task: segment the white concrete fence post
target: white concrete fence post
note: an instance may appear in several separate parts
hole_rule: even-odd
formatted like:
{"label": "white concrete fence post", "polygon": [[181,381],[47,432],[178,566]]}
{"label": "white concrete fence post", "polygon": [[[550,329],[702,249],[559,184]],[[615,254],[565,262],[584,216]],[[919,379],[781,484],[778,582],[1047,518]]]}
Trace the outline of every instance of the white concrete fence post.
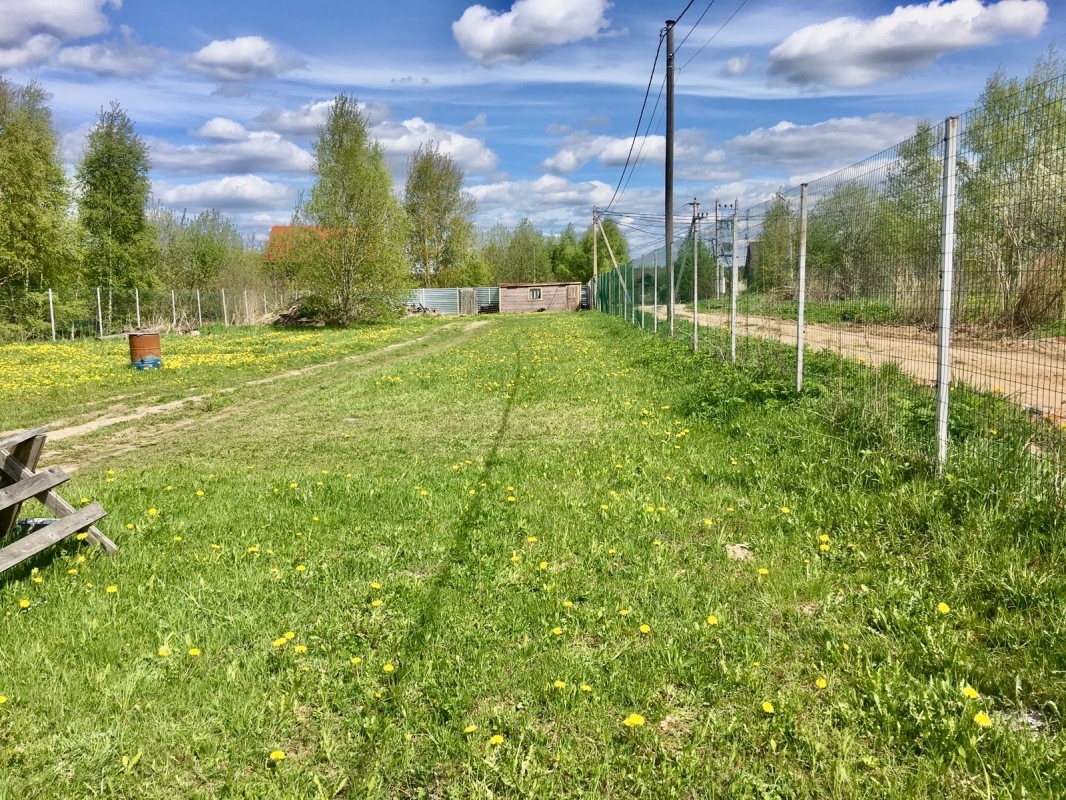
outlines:
{"label": "white concrete fence post", "polygon": [[947,464],[949,439],[949,405],[951,374],[951,337],[955,232],[958,117],[949,117],[945,122],[943,169],[943,209],[941,225],[941,252],[937,352],[936,427],[939,471],[943,472]]}
{"label": "white concrete fence post", "polygon": [[802,392],[804,375],[804,351],[806,279],[807,234],[808,224],[808,184],[804,183],[801,187],[800,212],[800,232],[797,297],[798,304],[797,319],[797,368],[796,387],[797,393]]}

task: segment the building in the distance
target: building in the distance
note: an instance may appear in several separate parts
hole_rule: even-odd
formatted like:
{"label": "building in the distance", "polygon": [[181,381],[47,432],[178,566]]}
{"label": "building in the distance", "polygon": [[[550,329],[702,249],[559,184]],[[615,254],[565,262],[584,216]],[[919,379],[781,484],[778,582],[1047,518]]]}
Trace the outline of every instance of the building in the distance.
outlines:
{"label": "building in the distance", "polygon": [[576,311],[580,308],[582,299],[582,285],[576,281],[562,283],[542,283],[500,284],[499,289],[499,313],[511,313],[553,311]]}

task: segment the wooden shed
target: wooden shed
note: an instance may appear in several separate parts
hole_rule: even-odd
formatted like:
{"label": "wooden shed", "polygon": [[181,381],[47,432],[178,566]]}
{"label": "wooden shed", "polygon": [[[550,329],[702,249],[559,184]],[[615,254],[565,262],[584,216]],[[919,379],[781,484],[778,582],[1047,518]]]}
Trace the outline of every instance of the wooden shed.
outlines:
{"label": "wooden shed", "polygon": [[577,282],[543,283],[501,284],[499,288],[500,292],[499,305],[500,313],[512,313],[550,311],[578,311],[581,303],[581,284]]}

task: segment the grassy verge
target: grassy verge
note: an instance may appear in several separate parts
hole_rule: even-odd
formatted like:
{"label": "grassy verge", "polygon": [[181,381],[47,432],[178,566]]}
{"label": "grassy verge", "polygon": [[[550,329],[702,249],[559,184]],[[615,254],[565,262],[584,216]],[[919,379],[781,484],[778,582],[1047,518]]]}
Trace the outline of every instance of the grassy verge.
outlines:
{"label": "grassy verge", "polygon": [[[295,797],[639,796],[878,797],[1062,796],[1060,712],[1066,699],[1062,507],[1020,454],[1019,433],[965,437],[947,479],[936,479],[927,456],[867,394],[871,384],[855,378],[848,404],[826,390],[796,398],[772,367],[733,370],[599,315],[500,317],[450,348],[356,374],[340,369],[295,378],[260,400],[254,420],[236,414],[179,439],[78,473],[73,491],[110,509],[104,528],[123,548],[113,559],[72,544],[0,583],[0,797]],[[852,380],[850,371],[826,365],[825,383]]]}
{"label": "grassy verge", "polygon": [[125,402],[129,406],[157,403],[185,395],[235,385],[241,381],[340,358],[413,337],[444,323],[438,320],[414,319],[388,325],[370,326],[357,331],[276,329],[267,327],[206,327],[201,336],[166,336],[162,338],[163,368],[141,372],[131,368],[128,342],[123,339],[61,341],[57,343],[31,342],[0,344],[0,430],[8,430],[98,411],[101,404]]}

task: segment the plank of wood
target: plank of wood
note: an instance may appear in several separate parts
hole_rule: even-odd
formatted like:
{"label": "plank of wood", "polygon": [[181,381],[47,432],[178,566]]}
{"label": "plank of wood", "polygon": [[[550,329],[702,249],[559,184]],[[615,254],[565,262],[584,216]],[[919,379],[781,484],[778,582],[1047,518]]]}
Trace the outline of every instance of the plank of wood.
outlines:
{"label": "plank of wood", "polygon": [[0,490],[0,510],[6,509],[18,503],[19,504],[68,481],[69,477],[61,467],[54,466],[29,478],[13,484]]}
{"label": "plank of wood", "polygon": [[73,514],[58,520],[33,533],[26,536],[0,550],[0,573],[5,571],[60,541],[70,535],[87,528],[94,522],[107,514],[98,503],[91,503]]}
{"label": "plank of wood", "polygon": [[0,441],[0,450],[10,450],[15,446],[27,440],[46,433],[50,426],[43,426],[41,427],[21,432],[7,439]]}
{"label": "plank of wood", "polygon": [[[0,456],[20,462],[23,467],[33,475],[46,438],[42,433],[33,437],[24,439],[8,451],[0,450]],[[0,510],[0,539],[6,537],[17,519],[21,506],[21,502],[19,502]],[[6,486],[21,480],[8,475],[9,480],[5,480],[1,486]],[[0,475],[0,479],[4,478],[4,475]]]}
{"label": "plank of wood", "polygon": [[[34,473],[26,468],[21,462],[0,450],[0,472],[14,480],[24,480],[32,477]],[[54,491],[50,491],[40,499],[43,505],[59,517],[64,517],[77,511],[74,507]],[[105,552],[110,554],[118,551],[118,546],[94,526],[88,529],[88,542],[100,546]]]}

